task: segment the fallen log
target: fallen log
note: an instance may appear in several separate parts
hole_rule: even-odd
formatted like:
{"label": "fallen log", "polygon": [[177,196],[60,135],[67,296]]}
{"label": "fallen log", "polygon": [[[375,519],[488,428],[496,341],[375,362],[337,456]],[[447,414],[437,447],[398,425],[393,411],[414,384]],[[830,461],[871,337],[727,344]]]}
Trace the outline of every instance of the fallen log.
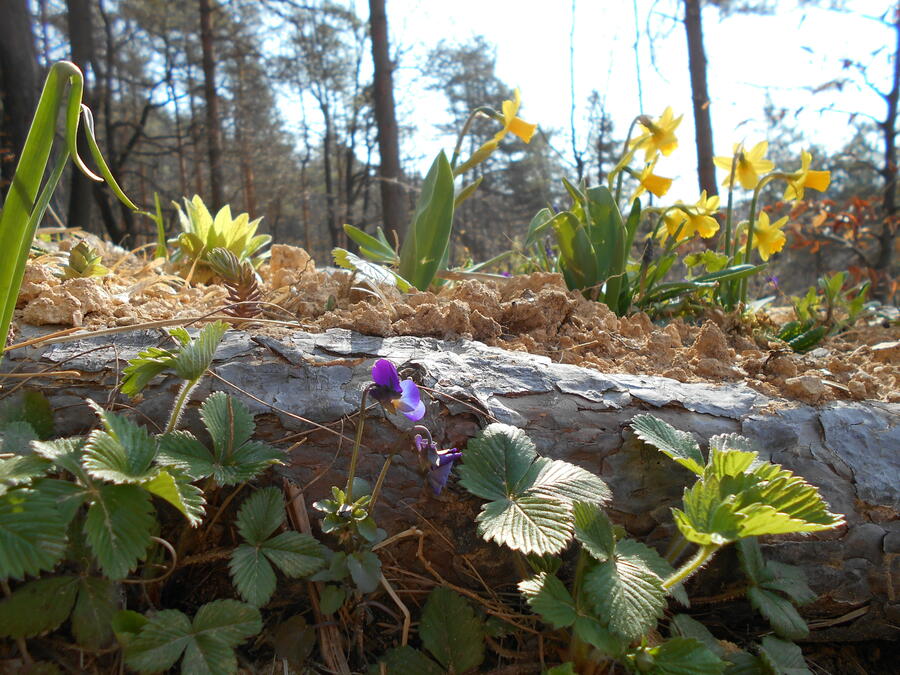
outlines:
{"label": "fallen log", "polygon": [[[229,330],[217,352],[212,373],[191,396],[194,407],[212,391],[221,390],[241,398],[257,416],[257,438],[285,447],[295,442],[282,473],[314,500],[344,480],[359,400],[374,358],[386,356],[405,369],[429,392],[426,423],[441,447],[461,446],[487,422],[498,421],[524,428],[543,454],[576,463],[604,477],[614,493],[611,516],[649,544],[662,544],[674,532],[669,508],[677,504],[691,475],[633,437],[627,424],[636,413],[650,412],[705,442],[713,434],[739,433],[753,440],[763,457],[788,467],[820,488],[832,511],[846,514],[847,526],[835,532],[765,541],[767,555],[803,567],[819,600],[801,611],[814,628],[810,640],[847,641],[900,638],[900,405],[870,401],[832,403],[818,408],[763,396],[742,384],[683,383],[660,377],[611,374],[552,362],[549,358],[494,348],[475,342],[406,337],[377,338],[337,329],[318,334],[298,332],[278,338]],[[415,524],[432,535],[429,554],[436,568],[464,575],[466,566],[475,565],[488,584],[509,584],[512,567],[498,549],[479,541],[473,521],[479,503],[455,484],[437,499],[425,487],[410,445],[412,423],[371,408],[358,475],[374,480],[387,453],[397,452],[376,515],[379,525],[394,533]],[[85,433],[96,421],[83,401],[89,397],[106,404],[127,400],[113,392],[125,361],[151,345],[166,345],[168,338],[158,332],[143,330],[107,336],[85,337],[11,351],[1,369],[35,373],[49,369],[78,371],[81,376],[38,381],[56,411],[59,434]],[[138,420],[164,421],[179,382],[171,376],[155,379],[134,406]]]}

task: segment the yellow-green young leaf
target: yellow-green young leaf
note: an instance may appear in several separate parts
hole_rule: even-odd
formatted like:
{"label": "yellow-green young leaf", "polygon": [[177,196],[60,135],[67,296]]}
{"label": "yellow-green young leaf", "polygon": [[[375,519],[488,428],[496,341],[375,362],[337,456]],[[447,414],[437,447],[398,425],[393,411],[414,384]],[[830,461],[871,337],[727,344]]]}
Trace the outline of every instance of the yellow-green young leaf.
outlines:
{"label": "yellow-green young leaf", "polygon": [[157,496],[165,500],[173,506],[187,518],[191,526],[195,527],[201,523],[205,512],[204,506],[206,502],[202,490],[190,482],[190,477],[173,468],[166,470],[159,470],[156,476],[149,481],[142,483],[142,487]]}
{"label": "yellow-green young leaf", "polygon": [[189,344],[182,347],[175,358],[174,368],[179,377],[191,381],[199,379],[205,372],[212,362],[215,352],[229,325],[221,321],[216,321],[203,327],[196,338]]}
{"label": "yellow-green young leaf", "polygon": [[699,475],[703,475],[705,461],[698,445],[691,434],[677,430],[665,422],[651,415],[637,415],[632,420],[632,427],[636,435],[642,440],[652,445],[681,465]]}
{"label": "yellow-green young leaf", "polygon": [[368,234],[360,229],[346,223],[343,227],[346,234],[352,240],[360,247],[360,253],[370,260],[382,263],[391,264],[399,264],[399,258],[397,253],[387,240],[381,228],[377,228],[377,237]]}
{"label": "yellow-green young leaf", "polygon": [[124,368],[121,392],[129,396],[134,396],[144,389],[153,378],[167,370],[174,369],[177,352],[155,347],[150,347],[128,361],[128,365]]}
{"label": "yellow-green young leaf", "polygon": [[454,208],[454,178],[453,171],[445,154],[442,150],[434,161],[425,178],[417,204],[415,217],[408,230],[400,251],[400,261],[399,274],[419,290],[427,290],[440,266],[448,247],[453,224]]}
{"label": "yellow-green young leaf", "polygon": [[65,576],[39,579],[27,583],[17,589],[11,596],[0,601],[0,635],[5,637],[20,638],[32,637],[55,630],[68,618],[74,604],[79,585],[77,577]]}
{"label": "yellow-green young leaf", "polygon": [[473,609],[463,597],[448,588],[438,587],[430,593],[422,612],[419,632],[423,645],[448,672],[462,673],[480,666],[484,659],[484,630],[483,623],[475,614]]}

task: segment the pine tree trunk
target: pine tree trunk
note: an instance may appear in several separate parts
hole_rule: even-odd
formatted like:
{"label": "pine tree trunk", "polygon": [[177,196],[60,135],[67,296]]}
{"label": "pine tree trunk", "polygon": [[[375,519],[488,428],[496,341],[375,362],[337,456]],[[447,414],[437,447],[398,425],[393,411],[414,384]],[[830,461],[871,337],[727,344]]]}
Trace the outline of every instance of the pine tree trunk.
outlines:
{"label": "pine tree trunk", "polygon": [[199,0],[201,44],[202,48],[202,64],[204,75],[204,91],[206,106],[206,131],[210,169],[210,180],[212,209],[217,210],[225,204],[221,133],[215,77],[215,57],[212,26],[212,11],[211,0]]}
{"label": "pine tree trunk", "polygon": [[685,14],[684,23],[686,28],[695,128],[699,186],[701,191],[705,190],[708,196],[718,194],[713,161],[713,143],[710,113],[710,103],[707,84],[707,62],[704,51],[700,0],[685,0]]}
{"label": "pine tree trunk", "polygon": [[394,240],[393,234],[400,235],[407,217],[407,207],[405,195],[400,180],[402,175],[399,154],[399,138],[393,90],[392,69],[389,53],[389,42],[385,0],[369,0],[371,42],[374,67],[374,90],[375,116],[378,129],[378,139],[380,158],[379,174],[383,224],[389,240]]}
{"label": "pine tree trunk", "polygon": [[4,113],[0,125],[0,203],[6,193],[24,144],[36,106],[38,83],[36,54],[30,16],[26,0],[3,0],[3,19],[0,23],[0,96]]}

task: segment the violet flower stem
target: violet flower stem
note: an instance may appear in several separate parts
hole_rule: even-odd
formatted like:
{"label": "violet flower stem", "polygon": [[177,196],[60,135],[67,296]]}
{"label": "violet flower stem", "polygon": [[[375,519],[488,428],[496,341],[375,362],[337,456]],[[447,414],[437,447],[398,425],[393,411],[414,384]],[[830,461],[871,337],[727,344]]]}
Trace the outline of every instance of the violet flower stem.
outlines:
{"label": "violet flower stem", "polygon": [[359,415],[349,469],[348,470],[347,482],[345,491],[346,497],[346,503],[352,503],[352,488],[358,461],[360,447],[365,421],[367,397],[370,387],[367,386],[362,393]]}
{"label": "violet flower stem", "polygon": [[378,476],[372,492],[370,501],[367,507],[370,514],[371,514],[380,494],[381,489],[394,456],[394,453],[390,453],[386,459]]}

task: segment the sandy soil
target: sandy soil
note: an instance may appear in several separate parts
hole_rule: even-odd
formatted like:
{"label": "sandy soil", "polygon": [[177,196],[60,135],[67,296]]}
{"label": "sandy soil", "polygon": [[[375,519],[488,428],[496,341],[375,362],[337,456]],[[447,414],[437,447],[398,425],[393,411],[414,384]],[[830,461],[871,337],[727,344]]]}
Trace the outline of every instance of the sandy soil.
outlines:
{"label": "sandy soil", "polygon": [[[644,313],[618,319],[608,308],[567,290],[559,274],[531,274],[502,280],[453,282],[437,293],[401,294],[390,287],[373,293],[348,273],[319,270],[304,250],[289,246],[273,245],[271,259],[261,270],[267,318],[296,320],[301,329],[314,332],[339,327],[379,336],[412,335],[449,339],[468,338],[507,349],[546,355],[557,361],[594,368],[604,372],[660,375],[687,382],[743,381],[766,395],[817,403],[838,399],[871,399],[900,402],[900,328],[862,325],[827,341],[804,356],[767,337],[773,323],[765,317],[756,327],[741,326],[735,317],[715,313],[697,326],[678,320],[655,326]],[[192,285],[166,271],[164,261],[146,260],[91,239],[113,273],[104,277],[60,281],[54,274],[60,269],[59,257],[45,256],[28,263],[16,313],[16,322],[96,328],[133,325],[160,319],[197,317],[220,309],[228,303],[225,287]],[[261,326],[259,331],[281,335],[290,328]],[[75,242],[63,240],[59,251],[68,250]],[[779,323],[791,319],[782,310]]]}

